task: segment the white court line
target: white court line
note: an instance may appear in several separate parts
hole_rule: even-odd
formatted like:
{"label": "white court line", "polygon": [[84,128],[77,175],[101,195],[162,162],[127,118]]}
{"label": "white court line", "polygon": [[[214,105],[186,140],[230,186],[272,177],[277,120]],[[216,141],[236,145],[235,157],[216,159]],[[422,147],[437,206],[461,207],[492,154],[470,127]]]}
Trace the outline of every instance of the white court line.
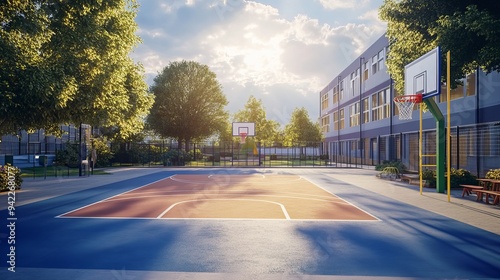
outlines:
{"label": "white court line", "polygon": [[[362,209],[346,200],[335,194],[327,190],[319,185],[315,184],[317,183],[312,182],[306,178],[303,179],[309,182],[319,188],[322,189],[327,192],[333,195],[341,200],[354,207],[372,217],[379,221],[381,221],[382,220],[372,214]],[[302,175],[301,177],[303,178]]]}
{"label": "white court line", "polygon": [[153,184],[159,182],[163,180],[169,179],[171,176],[164,178],[138,187],[128,191],[121,193],[115,195],[98,201],[84,206],[78,208],[59,215],[54,218],[60,218],[60,217],[71,213],[82,209],[88,207],[105,201],[124,194],[131,192],[136,190]]}
{"label": "white court line", "polygon": [[[328,199],[324,199],[307,197],[295,196],[282,195],[276,194],[278,195],[254,194],[248,194],[244,193],[239,193],[235,194],[231,193],[213,193],[215,194],[204,193],[203,196],[229,196],[233,195],[236,196],[246,195],[252,197],[260,197],[283,198],[287,198],[303,200],[308,200],[324,202],[328,202],[337,204],[352,205],[352,204],[337,196]],[[123,200],[129,200],[145,198],[168,197],[173,197],[188,196],[191,194],[165,194],[161,195],[155,194],[146,195],[120,198],[104,201],[102,202],[111,202]],[[335,201],[339,199],[342,203]],[[202,199],[197,199],[200,200]]]}
{"label": "white court line", "polygon": [[263,200],[245,199],[196,199],[194,200],[187,200],[178,202],[173,204],[165,210],[159,215],[158,214],[157,219],[161,219],[162,215],[163,216],[176,206],[183,203],[193,202],[202,201],[216,200],[231,201],[235,200],[242,201],[255,201],[269,203],[279,205],[281,208],[286,220],[290,220],[291,219],[284,205],[280,203],[272,201]]}
{"label": "white court line", "polygon": [[78,216],[64,216],[58,218],[65,219],[92,219],[115,220],[157,220],[155,221],[164,220],[179,221],[190,220],[205,221],[203,220],[222,221],[276,221],[299,222],[346,222],[350,223],[354,222],[361,223],[369,222],[370,223],[375,222],[379,222],[379,220],[358,220],[336,219],[290,219],[264,218],[176,218],[167,218],[145,217],[109,217],[99,216],[95,217],[89,216],[82,217]]}

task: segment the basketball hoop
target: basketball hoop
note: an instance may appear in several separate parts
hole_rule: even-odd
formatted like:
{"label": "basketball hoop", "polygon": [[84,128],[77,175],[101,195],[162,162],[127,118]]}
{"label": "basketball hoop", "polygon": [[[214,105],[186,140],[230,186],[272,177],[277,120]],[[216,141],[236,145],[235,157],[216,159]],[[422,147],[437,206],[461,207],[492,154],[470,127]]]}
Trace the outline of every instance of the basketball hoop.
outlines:
{"label": "basketball hoop", "polygon": [[421,103],[422,101],[422,94],[418,94],[414,95],[405,95],[395,96],[394,101],[399,111],[399,119],[402,120],[407,120],[412,119],[412,114],[414,106],[417,103]]}
{"label": "basketball hoop", "polygon": [[242,133],[239,133],[240,139],[240,143],[243,144],[245,143],[247,135],[248,134],[244,132],[240,132]]}

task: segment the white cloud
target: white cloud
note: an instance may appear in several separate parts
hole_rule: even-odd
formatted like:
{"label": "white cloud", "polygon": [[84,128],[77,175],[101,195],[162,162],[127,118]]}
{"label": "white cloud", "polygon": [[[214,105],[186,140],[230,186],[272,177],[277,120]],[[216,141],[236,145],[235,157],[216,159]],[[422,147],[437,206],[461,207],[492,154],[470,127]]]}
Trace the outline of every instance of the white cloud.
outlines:
{"label": "white cloud", "polygon": [[370,21],[381,22],[380,17],[379,19],[379,14],[377,9],[373,9],[375,10],[370,10],[359,16],[358,19],[363,20]]}
{"label": "white cloud", "polygon": [[369,0],[320,0],[321,5],[325,8],[328,9],[334,10],[335,9],[347,9],[358,8],[356,9],[362,8],[369,4]]}
{"label": "white cloud", "polygon": [[[144,23],[139,22],[140,29],[139,34],[145,43],[138,47],[132,57],[144,65],[150,81],[171,61],[183,59],[194,60],[207,65],[216,73],[230,102],[229,108],[231,112],[242,109],[249,96],[253,95],[264,100],[264,105],[268,110],[268,117],[283,123],[289,121],[284,119],[286,112],[293,112],[292,105],[296,107],[306,106],[312,119],[317,117],[318,111],[318,92],[336,75],[350,63],[376,39],[383,34],[385,26],[368,12],[361,16],[365,20],[370,22],[370,26],[363,24],[349,24],[335,27],[300,13],[288,20],[281,16],[278,9],[271,6],[249,1],[227,0],[223,3],[202,6],[203,1],[189,7],[179,7],[175,15],[164,17],[159,11],[155,10],[143,17]],[[156,6],[148,3],[149,10]]]}

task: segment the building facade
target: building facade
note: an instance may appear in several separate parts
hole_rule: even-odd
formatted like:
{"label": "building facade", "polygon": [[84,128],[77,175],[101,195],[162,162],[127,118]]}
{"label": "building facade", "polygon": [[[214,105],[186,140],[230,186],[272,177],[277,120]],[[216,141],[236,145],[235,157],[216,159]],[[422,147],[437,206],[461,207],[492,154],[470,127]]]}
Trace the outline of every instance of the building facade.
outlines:
{"label": "building facade", "polygon": [[[420,117],[418,107],[415,105],[411,120],[399,120],[398,111],[393,101],[396,94],[391,77],[387,71],[385,61],[389,48],[388,39],[383,35],[332,80],[320,93],[320,114],[319,119],[325,139],[324,148],[328,153],[331,161],[338,164],[359,165],[375,165],[387,161],[401,160],[409,170],[419,170],[419,127]],[[463,78],[461,85],[451,91],[451,167],[466,169],[482,177],[489,169],[500,168],[500,74],[496,72],[487,74],[481,71],[477,71]],[[424,155],[431,155],[422,159],[425,165],[435,164],[436,138],[436,122],[431,112],[423,113],[422,150]],[[440,95],[433,97],[446,119],[447,111],[446,89],[444,86]]]}

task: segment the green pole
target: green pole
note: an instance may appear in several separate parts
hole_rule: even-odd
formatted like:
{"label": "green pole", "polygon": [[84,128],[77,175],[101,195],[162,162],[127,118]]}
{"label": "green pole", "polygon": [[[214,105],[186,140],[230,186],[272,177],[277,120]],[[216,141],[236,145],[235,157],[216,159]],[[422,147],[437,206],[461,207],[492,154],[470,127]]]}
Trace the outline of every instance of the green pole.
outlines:
{"label": "green pole", "polygon": [[445,129],[445,123],[443,115],[433,98],[428,98],[423,100],[423,101],[436,120],[436,191],[440,193],[444,193],[445,189],[445,154],[446,156],[445,147],[446,132]]}

